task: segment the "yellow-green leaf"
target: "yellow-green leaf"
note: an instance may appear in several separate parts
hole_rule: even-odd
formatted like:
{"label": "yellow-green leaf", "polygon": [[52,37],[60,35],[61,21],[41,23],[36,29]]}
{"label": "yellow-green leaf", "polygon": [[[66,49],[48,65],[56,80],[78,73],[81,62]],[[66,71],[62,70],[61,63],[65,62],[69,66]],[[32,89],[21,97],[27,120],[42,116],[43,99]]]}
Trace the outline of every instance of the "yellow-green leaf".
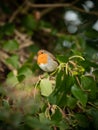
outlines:
{"label": "yellow-green leaf", "polygon": [[41,95],[46,96],[46,97],[50,95],[52,92],[53,91],[52,84],[49,79],[42,79],[40,83]]}

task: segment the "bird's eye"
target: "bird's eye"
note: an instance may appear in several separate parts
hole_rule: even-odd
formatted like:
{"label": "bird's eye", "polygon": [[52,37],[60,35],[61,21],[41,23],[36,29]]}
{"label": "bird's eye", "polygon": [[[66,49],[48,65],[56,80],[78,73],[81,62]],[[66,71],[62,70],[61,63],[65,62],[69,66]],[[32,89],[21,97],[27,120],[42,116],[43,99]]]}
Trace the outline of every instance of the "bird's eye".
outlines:
{"label": "bird's eye", "polygon": [[43,54],[43,51],[41,51],[41,54]]}
{"label": "bird's eye", "polygon": [[44,52],[43,51],[39,51],[38,54],[39,55],[43,54]]}

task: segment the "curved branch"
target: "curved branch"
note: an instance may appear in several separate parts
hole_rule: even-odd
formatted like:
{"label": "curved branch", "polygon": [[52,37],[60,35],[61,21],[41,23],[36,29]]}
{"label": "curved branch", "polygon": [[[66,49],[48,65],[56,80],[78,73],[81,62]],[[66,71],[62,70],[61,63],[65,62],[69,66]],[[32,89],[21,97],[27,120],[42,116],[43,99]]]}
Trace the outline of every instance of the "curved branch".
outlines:
{"label": "curved branch", "polygon": [[75,3],[68,4],[70,3],[62,3],[48,4],[33,4],[29,2],[27,2],[28,6],[34,8],[54,8],[67,7],[72,7],[70,8],[78,11],[80,11],[78,12],[89,14],[98,16],[98,12],[93,11],[89,12],[87,12],[83,9],[79,8],[78,7],[73,5]]}

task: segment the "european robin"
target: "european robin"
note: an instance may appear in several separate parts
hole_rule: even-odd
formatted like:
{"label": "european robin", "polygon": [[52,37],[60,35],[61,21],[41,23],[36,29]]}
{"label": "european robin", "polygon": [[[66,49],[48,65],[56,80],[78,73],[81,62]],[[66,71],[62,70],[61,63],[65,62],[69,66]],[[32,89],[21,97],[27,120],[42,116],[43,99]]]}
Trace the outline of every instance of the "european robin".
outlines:
{"label": "european robin", "polygon": [[54,71],[58,66],[58,62],[54,56],[49,52],[45,50],[39,50],[38,53],[37,62],[39,66],[43,71],[50,72]]}

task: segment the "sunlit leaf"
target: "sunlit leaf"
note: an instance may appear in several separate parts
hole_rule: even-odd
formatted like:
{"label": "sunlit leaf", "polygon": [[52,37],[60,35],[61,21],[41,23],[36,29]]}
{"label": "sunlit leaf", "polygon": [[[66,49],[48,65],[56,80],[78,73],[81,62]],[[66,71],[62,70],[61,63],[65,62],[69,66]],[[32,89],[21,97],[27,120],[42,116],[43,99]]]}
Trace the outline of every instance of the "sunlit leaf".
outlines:
{"label": "sunlit leaf", "polygon": [[52,83],[48,80],[50,79],[42,79],[40,83],[41,95],[48,97],[53,91],[53,89],[52,86],[53,88]]}
{"label": "sunlit leaf", "polygon": [[12,87],[19,83],[19,82],[16,76],[11,72],[11,74],[10,72],[7,78],[6,83],[7,85],[11,85]]}
{"label": "sunlit leaf", "polygon": [[19,60],[18,62],[19,58],[18,55],[14,55],[12,56],[7,59],[6,58],[6,63],[11,65],[16,68],[20,67],[19,66]]}
{"label": "sunlit leaf", "polygon": [[18,49],[19,47],[19,45],[17,41],[13,39],[14,40],[9,40],[4,42],[3,46],[3,50],[4,49],[7,51],[14,51]]}
{"label": "sunlit leaf", "polygon": [[45,113],[41,113],[40,112],[39,117],[40,122],[47,123],[49,122],[48,118],[46,118]]}
{"label": "sunlit leaf", "polygon": [[26,66],[22,66],[18,71],[19,76],[20,75],[25,75],[23,76],[28,77],[32,75],[32,72],[30,68]]}

